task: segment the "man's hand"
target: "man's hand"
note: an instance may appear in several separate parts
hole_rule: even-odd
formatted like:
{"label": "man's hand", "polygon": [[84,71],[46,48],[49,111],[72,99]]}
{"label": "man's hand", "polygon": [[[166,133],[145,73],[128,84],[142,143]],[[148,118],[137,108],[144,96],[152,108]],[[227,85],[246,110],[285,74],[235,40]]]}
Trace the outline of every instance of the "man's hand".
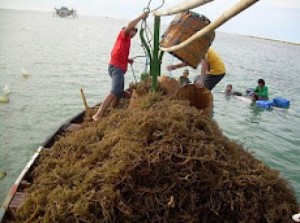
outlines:
{"label": "man's hand", "polygon": [[129,57],[128,62],[129,64],[133,64],[134,60],[130,58]]}
{"label": "man's hand", "polygon": [[204,86],[203,82],[201,78],[200,78],[195,82],[195,86],[199,88],[203,88]]}
{"label": "man's hand", "polygon": [[148,12],[145,12],[139,17],[144,20],[147,19],[147,18],[149,14]]}
{"label": "man's hand", "polygon": [[165,68],[169,71],[171,71],[175,69],[175,66],[173,65],[169,65]]}
{"label": "man's hand", "polygon": [[170,71],[180,68],[187,66],[189,65],[184,62],[181,62],[181,63],[173,65],[169,65],[165,68],[169,71]]}

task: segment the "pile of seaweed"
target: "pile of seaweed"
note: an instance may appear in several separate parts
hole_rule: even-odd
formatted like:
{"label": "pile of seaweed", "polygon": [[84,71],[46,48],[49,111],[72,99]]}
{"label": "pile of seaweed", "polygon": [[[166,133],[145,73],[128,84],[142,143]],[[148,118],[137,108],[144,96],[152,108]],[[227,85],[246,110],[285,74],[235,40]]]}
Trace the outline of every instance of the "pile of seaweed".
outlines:
{"label": "pile of seaweed", "polygon": [[33,173],[35,179],[26,196],[25,201],[16,214],[16,222],[291,222],[291,214],[298,212],[298,205],[293,191],[287,181],[280,176],[278,171],[271,169],[238,144],[225,137],[215,122],[206,116],[202,116],[197,109],[190,107],[186,101],[172,100],[159,94],[148,94],[134,110],[124,109],[114,110],[96,123],[88,121],[84,123],[81,129],[61,137],[50,150],[43,151],[39,160],[39,164]]}

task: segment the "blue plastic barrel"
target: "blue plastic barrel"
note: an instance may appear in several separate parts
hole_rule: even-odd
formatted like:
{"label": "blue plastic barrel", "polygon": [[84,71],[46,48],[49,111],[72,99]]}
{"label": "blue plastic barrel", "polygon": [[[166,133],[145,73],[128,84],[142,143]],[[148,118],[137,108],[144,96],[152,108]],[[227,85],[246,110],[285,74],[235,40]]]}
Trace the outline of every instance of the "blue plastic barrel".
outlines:
{"label": "blue plastic barrel", "polygon": [[256,103],[256,105],[262,108],[267,109],[271,109],[272,105],[273,107],[273,102],[272,101],[262,100],[257,100]]}
{"label": "blue plastic barrel", "polygon": [[277,97],[273,99],[274,106],[282,108],[289,108],[290,104],[290,100],[289,100],[285,98],[279,97]]}

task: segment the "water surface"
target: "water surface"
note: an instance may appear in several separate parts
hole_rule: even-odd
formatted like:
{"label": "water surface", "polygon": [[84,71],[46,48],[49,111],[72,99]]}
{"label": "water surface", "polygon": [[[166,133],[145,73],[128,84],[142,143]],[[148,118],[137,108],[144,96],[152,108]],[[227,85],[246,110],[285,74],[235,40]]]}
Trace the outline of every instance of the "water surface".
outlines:
{"label": "water surface", "polygon": [[[107,64],[112,46],[119,29],[128,22],[111,18],[89,17],[80,17],[76,19],[64,19],[53,17],[51,13],[9,10],[0,10],[0,96],[4,86],[9,85],[12,92],[9,104],[0,104],[0,170],[8,172],[7,177],[0,182],[0,202],[1,204],[10,187],[40,144],[67,119],[77,114],[84,108],[80,95],[80,88],[84,89],[88,103],[93,105],[102,100],[110,88],[110,79],[107,73]],[[299,137],[300,123],[299,86],[298,81],[300,77],[300,46],[229,34],[217,33],[213,46],[223,58],[227,66],[228,74],[214,90],[214,117],[223,131],[228,137],[241,143],[250,151],[254,152],[256,157],[277,170],[292,184],[300,201],[300,141]],[[260,78],[264,78],[270,91],[270,98],[281,96],[291,99],[291,108],[283,111],[265,111],[252,106],[233,97],[225,97],[221,92],[229,82],[233,84],[234,90],[243,91],[247,88],[256,86],[256,81]],[[182,70],[167,72],[164,66],[177,61],[167,54],[164,59],[162,73],[174,77],[179,77]],[[143,55],[139,38],[134,38],[132,45],[131,56]],[[134,65],[136,75],[144,70],[145,62],[143,58],[139,58]],[[126,75],[126,85],[135,79],[130,69]],[[200,71],[190,69],[191,80]],[[22,68],[30,74],[28,78],[22,78]]]}

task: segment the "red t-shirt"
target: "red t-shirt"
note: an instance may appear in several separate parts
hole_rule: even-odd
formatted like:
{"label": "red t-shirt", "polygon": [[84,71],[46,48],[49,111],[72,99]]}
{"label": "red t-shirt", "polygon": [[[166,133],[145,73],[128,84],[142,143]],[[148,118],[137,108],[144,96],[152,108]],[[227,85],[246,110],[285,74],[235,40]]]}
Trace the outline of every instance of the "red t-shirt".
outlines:
{"label": "red t-shirt", "polygon": [[121,30],[118,36],[114,46],[111,53],[111,59],[109,63],[121,69],[125,73],[127,70],[129,53],[131,41],[129,34],[125,34],[124,30]]}

